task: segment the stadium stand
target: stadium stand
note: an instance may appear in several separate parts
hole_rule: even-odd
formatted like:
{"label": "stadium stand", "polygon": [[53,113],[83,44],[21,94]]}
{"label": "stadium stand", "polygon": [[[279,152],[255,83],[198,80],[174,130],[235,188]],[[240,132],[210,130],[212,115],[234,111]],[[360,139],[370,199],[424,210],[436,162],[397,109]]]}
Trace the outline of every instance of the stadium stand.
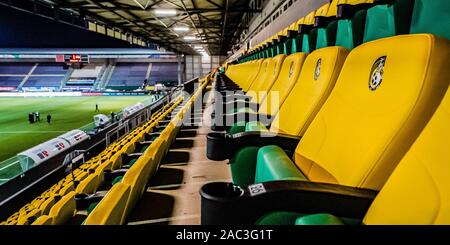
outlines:
{"label": "stadium stand", "polygon": [[111,79],[107,86],[108,89],[125,90],[132,90],[141,87],[145,81],[149,64],[147,63],[117,63],[113,71]]}
{"label": "stadium stand", "polygon": [[67,72],[67,68],[63,67],[65,66],[61,64],[51,63],[39,63],[35,69],[34,70],[32,74],[37,75],[45,75],[43,74],[52,75],[65,75]]}
{"label": "stadium stand", "polygon": [[176,63],[152,63],[152,65],[150,75],[148,81],[148,85],[154,85],[158,83],[173,82],[177,82],[178,80],[178,64]]}
{"label": "stadium stand", "polygon": [[23,86],[24,87],[44,88],[48,88],[52,87],[54,88],[58,88],[60,87],[63,76],[32,76],[27,80]]}

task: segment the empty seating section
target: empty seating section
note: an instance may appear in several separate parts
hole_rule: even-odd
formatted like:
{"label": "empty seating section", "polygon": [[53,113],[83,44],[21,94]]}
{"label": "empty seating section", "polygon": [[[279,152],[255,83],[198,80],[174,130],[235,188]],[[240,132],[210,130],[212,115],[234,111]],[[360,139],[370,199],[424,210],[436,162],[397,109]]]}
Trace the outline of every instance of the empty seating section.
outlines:
{"label": "empty seating section", "polygon": [[18,87],[25,77],[23,76],[1,76],[0,74],[0,90],[13,90]]}
{"label": "empty seating section", "polygon": [[149,65],[149,63],[117,63],[114,69],[110,80],[106,88],[125,90],[131,90],[136,89],[142,86],[146,78],[147,73]]}
{"label": "empty seating section", "polygon": [[187,101],[180,96],[152,115],[150,120],[108,146],[103,152],[84,163],[70,173],[63,179],[12,215],[1,224],[16,224],[51,225],[72,224],[124,224],[129,214],[142,195],[149,180],[158,169],[161,161],[168,150],[182,124],[185,117],[191,113],[191,108],[196,100],[200,100],[205,88],[209,82],[210,77],[200,80],[201,85]]}
{"label": "empty seating section", "polygon": [[59,87],[61,86],[61,82],[63,78],[63,76],[31,76],[25,83],[23,86],[24,87]]}
{"label": "empty seating section", "polygon": [[64,67],[64,65],[52,63],[39,63],[37,67],[33,70],[33,74],[40,75],[46,74],[53,75],[64,75],[67,73],[68,69]]}
{"label": "empty seating section", "polygon": [[25,75],[29,73],[34,65],[34,63],[0,63],[0,74],[5,75],[11,74],[18,75]]}
{"label": "empty seating section", "polygon": [[0,63],[0,91],[4,91],[2,90],[8,91],[16,89],[21,83],[25,77],[30,71],[32,68],[34,64],[18,63]]}
{"label": "empty seating section", "polygon": [[22,86],[26,88],[35,87],[39,88],[44,87],[46,88],[51,87],[56,88],[61,86],[61,82],[68,70],[62,65],[54,63],[0,63],[0,87],[12,87],[17,89],[23,81],[24,83]]}
{"label": "empty seating section", "polygon": [[178,64],[176,63],[161,63],[163,62],[158,63],[154,62],[156,63],[152,63],[152,65],[150,75],[148,81],[148,85],[155,85],[156,83],[165,82],[173,82],[178,81]]}
{"label": "empty seating section", "polygon": [[[447,139],[450,101],[449,85],[450,81],[450,2],[445,0],[334,0],[308,14],[252,49],[233,62],[223,65],[216,79],[215,110],[211,116],[214,120],[229,118],[225,125],[211,127],[216,131],[207,135],[207,156],[212,160],[229,160],[234,187],[239,196],[221,197],[227,189],[210,191],[221,183],[206,184],[201,190],[203,224],[295,224],[299,225],[328,224],[449,224],[450,218],[447,196],[450,190],[447,178],[449,154],[444,151]],[[365,200],[357,216],[343,207],[343,203],[356,196]],[[219,111],[230,103],[229,97],[237,105],[238,98],[248,100],[244,107]],[[266,68],[278,57],[284,57],[279,71]],[[236,112],[252,112],[257,119],[238,118]],[[263,97],[254,97],[250,91],[267,92]],[[321,192],[343,195],[337,199]],[[236,92],[245,92],[247,96],[230,96]],[[234,210],[225,208],[228,201],[233,203]],[[271,120],[263,120],[262,115],[271,115]],[[294,62],[293,57],[302,57],[303,61]],[[252,209],[256,204],[261,210]]]}

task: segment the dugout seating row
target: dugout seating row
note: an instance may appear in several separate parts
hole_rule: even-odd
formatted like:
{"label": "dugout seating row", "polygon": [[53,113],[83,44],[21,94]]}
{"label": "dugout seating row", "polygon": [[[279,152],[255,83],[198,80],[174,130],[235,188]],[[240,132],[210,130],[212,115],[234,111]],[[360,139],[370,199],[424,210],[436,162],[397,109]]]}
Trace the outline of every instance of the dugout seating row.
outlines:
{"label": "dugout seating row", "polygon": [[[127,135],[108,146],[102,153],[86,162],[69,174],[63,179],[12,215],[5,221],[0,224],[7,225],[46,224],[56,225],[70,223],[74,217],[84,220],[92,210],[104,196],[105,191],[123,179],[127,180],[125,173],[132,169],[136,169],[144,163],[149,164],[150,167],[146,173],[148,179],[157,170],[158,165],[153,162],[149,162],[148,156],[157,150],[160,155],[159,151],[152,142],[161,138],[165,141],[158,140],[164,145],[169,144],[173,139],[174,133],[178,132],[179,126],[171,121],[168,123],[167,118],[171,119],[171,114],[176,112],[183,101],[182,96],[165,106],[154,114],[150,120]],[[172,133],[168,138],[165,129],[170,128]],[[206,85],[206,80],[202,80],[203,84]],[[157,131],[164,129],[161,133]],[[183,117],[176,117],[178,120]]]}
{"label": "dugout seating row", "polygon": [[[243,108],[223,108],[224,113],[258,111],[256,120],[238,120],[233,116],[231,129],[224,133],[215,132],[208,135],[207,154],[212,161],[229,159],[234,184],[210,183],[202,187],[202,224],[249,223],[270,224],[449,224],[450,216],[447,212],[449,185],[442,171],[448,171],[449,156],[444,151],[449,132],[448,119],[450,71],[448,65],[450,57],[449,24],[450,18],[448,1],[412,1],[414,7],[410,29],[412,33],[432,33],[407,35],[383,34],[348,51],[339,45],[316,49],[308,55],[300,53],[250,61],[242,64],[228,66],[225,73],[237,81],[234,88],[246,88],[247,96],[237,96],[257,103],[258,107],[252,107],[247,103]],[[273,82],[272,89],[260,90],[267,101],[259,100],[260,93],[253,92],[263,82]],[[381,8],[380,4],[367,10],[376,12],[385,7],[399,8],[394,4],[407,1],[396,1]],[[398,9],[392,12],[377,13],[382,17],[397,18]],[[223,82],[215,87],[219,90],[229,89]],[[271,92],[278,92],[280,98],[269,99]],[[442,25],[434,26],[432,20],[441,20]],[[217,112],[221,107],[216,106],[215,119],[218,120]],[[220,95],[221,102],[230,103]],[[301,60],[296,63],[294,56]]]}

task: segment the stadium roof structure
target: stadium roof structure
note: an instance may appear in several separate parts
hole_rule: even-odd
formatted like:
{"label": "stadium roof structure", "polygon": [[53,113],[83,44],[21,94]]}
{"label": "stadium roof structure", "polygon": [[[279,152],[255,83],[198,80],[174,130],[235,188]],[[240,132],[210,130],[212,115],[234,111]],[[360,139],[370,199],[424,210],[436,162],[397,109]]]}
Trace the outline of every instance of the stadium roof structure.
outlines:
{"label": "stadium roof structure", "polygon": [[0,48],[0,58],[53,58],[57,55],[66,54],[84,54],[88,55],[92,58],[148,58],[159,57],[176,58],[175,54],[171,52],[167,52],[154,50],[143,48],[75,48]]}
{"label": "stadium roof structure", "polygon": [[247,28],[242,21],[245,13],[262,11],[258,9],[250,8],[248,0],[112,0],[108,1],[100,0],[36,0],[51,4],[57,8],[81,13],[87,17],[113,27],[136,34],[167,49],[187,54],[196,52],[193,46],[198,45],[204,46],[205,51],[213,55],[225,55],[237,41],[242,31]]}

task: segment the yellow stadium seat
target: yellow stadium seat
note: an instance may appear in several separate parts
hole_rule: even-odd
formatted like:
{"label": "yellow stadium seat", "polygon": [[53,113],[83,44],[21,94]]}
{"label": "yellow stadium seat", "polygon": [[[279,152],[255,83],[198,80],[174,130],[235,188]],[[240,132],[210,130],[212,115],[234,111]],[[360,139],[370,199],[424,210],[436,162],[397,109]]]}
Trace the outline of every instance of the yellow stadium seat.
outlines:
{"label": "yellow stadium seat", "polygon": [[53,221],[51,217],[46,215],[43,215],[41,216],[34,221],[31,225],[52,225]]}
{"label": "yellow stadium seat", "polygon": [[[306,59],[297,82],[282,105],[278,113],[271,123],[269,130],[267,130],[261,122],[248,122],[245,127],[245,131],[249,132],[253,131],[269,131],[270,133],[277,134],[295,136],[303,136],[303,135],[318,112],[329,96],[334,87],[339,74],[348,54],[347,50],[341,47],[329,47],[313,51]],[[256,163],[256,157],[260,148],[257,146],[262,140],[254,143],[253,145],[243,140],[237,138],[229,143],[234,146],[237,151],[229,151],[228,158],[231,159],[230,164],[233,183],[240,185],[246,185],[254,183]],[[216,160],[213,155],[207,155],[212,159]],[[222,148],[217,150],[224,151]]]}
{"label": "yellow stadium seat", "polygon": [[55,198],[53,196],[49,196],[40,206],[39,209],[40,209],[42,214],[45,215],[49,213],[51,208],[52,208],[55,203]]}
{"label": "yellow stadium seat", "polygon": [[66,223],[74,216],[76,209],[76,203],[74,197],[75,199],[76,192],[72,191],[66,195],[61,198],[51,209],[48,216],[52,217],[52,225],[62,225]]}
{"label": "yellow stadium seat", "polygon": [[130,191],[130,186],[123,183],[118,183],[111,188],[106,195],[96,207],[92,211],[88,216],[84,223],[86,225],[119,225],[124,224],[125,220],[125,210],[127,202],[129,197]]}
{"label": "yellow stadium seat", "polygon": [[[304,135],[293,155],[294,164],[302,171],[300,175],[295,174],[298,178],[312,181],[332,183],[379,190],[382,186],[400,159],[415,139],[434,111],[448,85],[449,72],[439,66],[450,61],[449,42],[431,35],[408,35],[377,40],[363,45],[353,50],[346,61],[334,90]],[[272,180],[276,176],[270,171],[266,171],[266,167],[282,168],[286,166],[270,161],[265,161],[258,164],[255,178],[256,182]],[[263,156],[265,151],[274,147],[270,146],[260,150],[259,154]],[[290,170],[284,174],[290,175]]]}
{"label": "yellow stadium seat", "polygon": [[79,184],[76,189],[77,194],[78,193],[93,194],[96,192],[97,188],[99,185],[99,174],[93,173],[95,174],[91,174],[82,181]]}
{"label": "yellow stadium seat", "polygon": [[450,89],[435,114],[417,140],[400,163],[375,199],[364,218],[363,224],[421,224],[425,225],[438,224],[450,224],[450,210],[448,207],[450,203],[450,184],[448,176],[450,172],[450,157],[448,150],[450,135],[449,125],[450,121]]}
{"label": "yellow stadium seat", "polygon": [[127,171],[122,180],[122,183],[129,185],[131,189],[129,197],[126,206],[125,217],[129,217],[128,216],[144,192],[148,181],[151,168],[152,167],[153,159],[143,156]]}
{"label": "yellow stadium seat", "polygon": [[17,225],[27,225],[31,224],[34,220],[35,219],[41,215],[41,210],[37,209],[34,209],[27,213],[20,216],[19,217],[17,223]]}
{"label": "yellow stadium seat", "polygon": [[67,184],[62,188],[61,188],[58,194],[61,196],[65,196],[67,194],[72,191],[74,191],[74,185],[73,181],[69,181],[71,182]]}

